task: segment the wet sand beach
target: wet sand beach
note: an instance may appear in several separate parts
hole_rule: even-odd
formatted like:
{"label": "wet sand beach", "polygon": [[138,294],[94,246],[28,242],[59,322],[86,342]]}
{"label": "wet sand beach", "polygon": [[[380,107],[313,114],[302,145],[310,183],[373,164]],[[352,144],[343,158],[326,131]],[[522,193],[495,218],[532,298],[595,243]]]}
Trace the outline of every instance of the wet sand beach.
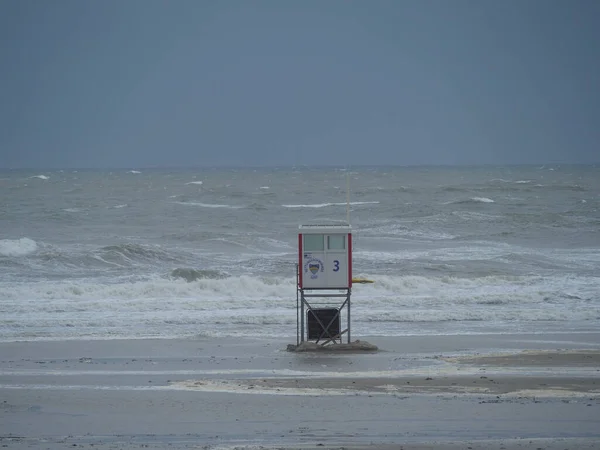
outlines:
{"label": "wet sand beach", "polygon": [[270,448],[479,449],[571,449],[600,448],[600,333],[563,334],[546,334],[380,337],[360,337],[380,347],[378,352],[332,354],[328,353],[289,353],[285,349],[292,339],[224,339],[61,341],[18,342],[0,343],[0,445],[6,448]]}

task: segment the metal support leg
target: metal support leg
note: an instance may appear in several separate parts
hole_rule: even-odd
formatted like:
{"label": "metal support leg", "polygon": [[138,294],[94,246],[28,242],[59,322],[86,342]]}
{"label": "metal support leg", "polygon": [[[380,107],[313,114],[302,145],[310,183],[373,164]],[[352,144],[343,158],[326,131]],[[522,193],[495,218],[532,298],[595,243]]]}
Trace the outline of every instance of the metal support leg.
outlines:
{"label": "metal support leg", "polygon": [[351,341],[351,331],[350,333],[351,327],[350,328],[351,319],[351,302],[350,300],[351,296],[351,292],[352,291],[348,290],[347,305],[347,319],[348,339],[348,343],[352,342]]}
{"label": "metal support leg", "polygon": [[332,302],[331,299],[338,298],[345,298],[341,306],[335,306],[338,310],[338,320],[342,321],[343,308],[347,308],[347,328],[339,333],[339,335],[334,336],[328,331],[335,318],[326,324],[322,323],[320,319],[315,316],[318,323],[324,331],[322,336],[317,339],[317,343],[322,338],[327,339],[326,343],[337,340],[341,343],[343,342],[343,334],[348,333],[347,343],[351,343],[351,289],[347,289],[345,293],[333,293],[320,291],[319,293],[309,289],[305,295],[304,289],[297,287],[297,345],[307,341],[307,313],[313,309],[307,298],[316,298],[321,299],[320,305],[323,305],[322,299],[327,299]]}
{"label": "metal support leg", "polygon": [[300,316],[301,330],[300,337],[301,335],[300,342],[304,342],[305,340],[305,324],[304,326],[305,318],[305,312],[304,303],[305,305],[304,293],[302,289],[300,292],[301,299]]}
{"label": "metal support leg", "polygon": [[299,318],[299,312],[300,314],[299,305],[299,267],[297,263],[296,266],[296,304],[297,320],[296,322],[297,328],[296,332],[297,336],[297,342],[296,346],[300,344],[300,339]]}

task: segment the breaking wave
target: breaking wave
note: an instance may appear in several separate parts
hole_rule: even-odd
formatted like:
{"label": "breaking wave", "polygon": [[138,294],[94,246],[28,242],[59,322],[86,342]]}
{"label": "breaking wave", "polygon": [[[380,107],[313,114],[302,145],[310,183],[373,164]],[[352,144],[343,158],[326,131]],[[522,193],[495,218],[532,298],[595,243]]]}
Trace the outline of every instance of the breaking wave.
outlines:
{"label": "breaking wave", "polygon": [[[285,305],[286,300],[282,300],[282,292],[294,292],[294,278],[262,277],[245,275],[237,277],[228,277],[223,273],[217,271],[180,268],[172,271],[168,276],[156,277],[146,280],[105,283],[86,281],[72,281],[15,284],[0,291],[0,299],[20,301],[24,299],[57,301],[61,304],[73,300],[81,300],[108,303],[119,301],[133,302],[143,309],[154,300],[177,303],[191,300],[197,304],[198,308],[219,310],[226,306],[230,308],[245,308],[258,299],[262,300],[261,307],[275,301]],[[186,275],[196,279],[192,280],[185,279]],[[77,306],[74,302],[73,307]]]}
{"label": "breaking wave", "polygon": [[61,211],[72,213],[76,213],[83,212],[86,210],[83,208],[65,208]]}
{"label": "breaking wave", "polygon": [[203,270],[188,268],[177,268],[170,272],[170,277],[177,279],[183,279],[187,281],[187,282],[191,282],[203,279],[222,279],[228,276],[216,270]]}
{"label": "breaking wave", "polygon": [[219,208],[236,209],[240,209],[244,207],[242,206],[237,205],[221,204],[212,204],[197,202],[173,202],[180,205],[188,206],[192,206],[208,208]]}
{"label": "breaking wave", "polygon": [[472,197],[468,199],[450,201],[443,204],[449,205],[447,204],[467,204],[488,203],[495,203],[495,201],[489,198],[485,197]]}
{"label": "breaking wave", "polygon": [[20,239],[12,240],[4,239],[0,240],[0,256],[12,257],[16,257],[23,256],[33,253],[37,250],[38,246],[36,242],[29,238],[25,237]]}
{"label": "breaking wave", "polygon": [[[199,333],[227,336],[280,336],[293,333],[296,318],[295,277],[230,276],[217,271],[177,268],[169,275],[146,280],[108,283],[85,281],[61,281],[37,283],[0,284],[3,313],[0,317],[0,340],[37,338],[43,339],[95,337],[106,339],[114,337],[187,336]],[[588,322],[592,328],[600,316],[600,306],[592,302],[598,287],[569,277],[553,280],[536,277],[488,277],[477,279],[411,276],[368,276],[375,284],[355,286],[353,290],[353,320],[356,331],[365,334],[403,335],[407,333],[428,334],[450,323],[456,332],[468,332],[483,326],[488,332],[490,324],[505,330],[518,328],[533,323],[569,323],[573,321]]]}
{"label": "breaking wave", "polygon": [[533,180],[516,180],[494,179],[489,182],[481,184],[464,184],[440,186],[437,189],[442,192],[461,192],[470,193],[478,192],[482,193],[519,192],[560,191],[586,192],[586,188],[580,184],[558,183],[540,183]]}
{"label": "breaking wave", "polygon": [[[285,204],[281,207],[288,208],[321,208],[333,206],[345,206],[348,204],[341,202],[337,203],[331,203],[309,204]],[[350,202],[350,206],[357,206],[373,204],[379,204],[379,201],[366,201],[364,202]]]}
{"label": "breaking wave", "polygon": [[157,246],[144,245],[130,243],[113,245],[103,247],[95,254],[104,261],[119,262],[130,262],[134,260],[156,260],[171,261],[176,259],[171,254]]}

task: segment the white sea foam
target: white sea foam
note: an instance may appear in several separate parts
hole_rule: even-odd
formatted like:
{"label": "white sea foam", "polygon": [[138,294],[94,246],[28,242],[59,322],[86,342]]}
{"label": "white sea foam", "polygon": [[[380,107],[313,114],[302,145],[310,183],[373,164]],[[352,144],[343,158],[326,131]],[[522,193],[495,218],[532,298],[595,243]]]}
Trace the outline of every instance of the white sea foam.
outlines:
{"label": "white sea foam", "polygon": [[219,204],[212,204],[197,202],[173,202],[180,205],[188,206],[192,206],[208,208],[219,208],[236,209],[240,209],[244,207],[242,206],[237,205]]}
{"label": "white sea foam", "polygon": [[142,172],[135,170],[131,170],[126,173],[135,174],[139,174]]}
{"label": "white sea foam", "polygon": [[451,214],[463,220],[468,221],[485,222],[494,221],[498,221],[502,219],[502,215],[498,214],[488,214],[479,212],[469,211],[455,211]]}
{"label": "white sea foam", "polygon": [[[214,189],[201,198],[187,195],[202,188],[184,183],[202,180],[203,174],[144,172],[153,188],[143,190],[132,204],[132,179],[124,168],[104,178],[95,172],[64,173],[65,185],[25,179],[34,174],[1,174],[11,180],[2,213],[6,215],[0,238],[0,335],[0,339],[111,337],[120,336],[231,336],[293,334],[295,327],[295,263],[297,259],[297,223],[329,223],[344,218],[345,195],[322,197],[335,183],[319,172],[302,169],[298,175],[286,172],[272,174],[223,171],[211,173]],[[596,214],[597,180],[586,171],[563,179],[559,170],[549,178],[526,170],[492,171],[493,175],[448,172],[432,179],[430,174],[360,174],[352,200],[380,200],[376,202],[355,202],[354,274],[375,280],[375,284],[353,286],[353,335],[369,333],[408,334],[535,331],[593,330],[600,319],[597,230]],[[123,204],[135,205],[136,214],[124,225],[111,216],[125,213],[101,214]],[[18,193],[23,183],[55,190],[42,197]],[[188,278],[171,279],[175,268],[194,271]],[[155,217],[169,217],[177,208],[177,220],[156,222]],[[412,188],[398,197],[402,180]],[[230,277],[211,280],[204,271]],[[16,238],[25,236],[37,240],[23,243]],[[56,181],[55,172],[39,172]],[[77,224],[78,234],[64,231]],[[273,204],[273,193],[285,196]],[[437,183],[457,189],[437,189]],[[510,194],[524,198],[518,204]],[[459,205],[443,206],[450,199]]]}
{"label": "white sea foam", "polygon": [[515,181],[503,179],[493,179],[490,181],[495,182],[509,183],[520,184],[528,184],[532,182],[532,180],[519,180]]}
{"label": "white sea foam", "polygon": [[203,278],[190,282],[179,279],[156,278],[148,281],[126,282],[109,284],[101,282],[48,282],[40,284],[27,284],[5,285],[0,290],[0,299],[9,299],[17,301],[28,298],[65,301],[74,300],[96,301],[123,300],[135,300],[143,303],[153,299],[170,300],[179,302],[183,299],[190,299],[198,303],[197,306],[205,309],[218,304],[223,305],[223,300],[228,300],[229,305],[243,305],[258,298],[267,301],[267,299],[280,299],[282,290],[294,289],[293,278],[268,278],[245,275],[240,277],[222,278]]}
{"label": "white sea foam", "polygon": [[421,227],[416,227],[409,223],[399,223],[391,223],[366,229],[361,229],[358,231],[359,235],[370,236],[377,238],[381,238],[408,239],[413,238],[429,240],[447,240],[456,238],[456,236],[451,234],[436,230],[430,229],[424,229]]}
{"label": "white sea foam", "polygon": [[[333,206],[346,206],[348,203],[337,202],[335,203],[331,203],[309,204],[285,204],[281,207],[290,208],[321,208]],[[350,206],[356,206],[374,204],[379,204],[379,201],[365,201],[363,202],[350,202]]]}
{"label": "white sea foam", "polygon": [[29,177],[31,179],[35,179],[48,180],[49,178],[48,176],[44,175],[37,175]]}
{"label": "white sea foam", "polygon": [[119,209],[124,208],[128,206],[127,204],[121,204],[113,206],[114,209]]}
{"label": "white sea foam", "polygon": [[444,203],[445,205],[458,204],[479,203],[495,203],[495,201],[489,198],[485,197],[471,197],[471,198],[464,200],[457,200],[449,201]]}
{"label": "white sea foam", "polygon": [[258,189],[265,190],[267,190],[271,188],[268,186],[262,186]]}
{"label": "white sea foam", "polygon": [[22,238],[14,240],[4,239],[0,240],[0,256],[24,256],[32,253],[37,250],[37,244],[34,240],[24,237],[26,238]]}
{"label": "white sea foam", "polygon": [[[106,318],[126,323],[127,317],[118,317],[124,313],[176,323],[198,322],[232,324],[286,324],[295,321],[295,315],[290,313],[296,306],[291,299],[295,290],[294,278],[242,276],[228,278],[202,278],[189,282],[180,279],[160,278],[144,281],[125,281],[117,283],[83,281],[10,284],[0,284],[0,297],[3,301],[5,318],[14,315],[14,319],[27,320],[35,316],[44,321],[52,321],[52,312],[73,313],[82,319],[100,321]],[[376,281],[369,285],[357,285],[353,291],[355,320],[362,323],[472,321],[522,320],[532,321],[595,320],[600,313],[600,307],[586,302],[598,290],[598,281],[566,277],[549,280],[535,277],[506,277],[494,276],[472,279],[448,277],[398,276],[359,275]],[[568,292],[568,302],[563,301]]]}
{"label": "white sea foam", "polygon": [[186,185],[202,185],[203,183],[203,181],[190,181],[192,182],[187,182]]}

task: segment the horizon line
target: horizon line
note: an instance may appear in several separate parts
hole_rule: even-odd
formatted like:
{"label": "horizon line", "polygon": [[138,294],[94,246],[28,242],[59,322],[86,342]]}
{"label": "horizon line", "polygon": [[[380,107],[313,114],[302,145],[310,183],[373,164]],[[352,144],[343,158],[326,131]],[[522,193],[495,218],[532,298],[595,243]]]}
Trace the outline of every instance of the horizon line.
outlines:
{"label": "horizon line", "polygon": [[595,162],[585,162],[581,163],[563,162],[511,163],[455,164],[349,164],[345,165],[325,164],[312,165],[304,164],[274,165],[187,165],[189,166],[177,165],[128,166],[72,167],[67,166],[63,167],[58,166],[54,167],[0,167],[0,171],[24,171],[45,170],[49,171],[80,170],[88,171],[93,170],[188,170],[241,169],[280,169],[319,168],[336,169],[342,171],[346,171],[353,167],[358,168],[415,168],[438,167],[486,167],[551,166],[593,166],[600,165],[600,161]]}

